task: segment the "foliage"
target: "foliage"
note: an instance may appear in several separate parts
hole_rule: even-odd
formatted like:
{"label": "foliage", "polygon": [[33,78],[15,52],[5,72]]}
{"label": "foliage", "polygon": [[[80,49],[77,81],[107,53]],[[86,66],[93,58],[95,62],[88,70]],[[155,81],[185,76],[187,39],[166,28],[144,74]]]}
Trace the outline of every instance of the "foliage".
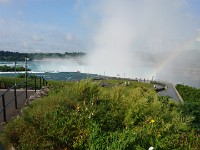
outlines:
{"label": "foliage", "polygon": [[0,51],[0,60],[3,61],[23,61],[26,59],[24,58],[28,56],[28,54],[26,53],[12,52],[7,51]]}
{"label": "foliage", "polygon": [[200,89],[199,89],[192,87],[187,86],[178,84],[176,87],[182,97],[184,101],[184,104],[182,105],[183,113],[185,114],[189,114],[195,117],[195,118],[192,123],[193,123],[193,125],[197,130],[200,134]]}
{"label": "foliage", "polygon": [[[25,74],[19,74],[17,78],[16,76],[16,80],[14,77],[4,77],[0,76],[0,89],[7,89],[13,87],[15,85],[15,81],[17,85],[17,88],[25,88]],[[39,89],[40,87],[40,79],[34,75],[30,75],[29,77],[29,74],[27,80],[29,90],[30,88],[32,89],[34,87],[35,83],[35,77],[36,79],[36,89]],[[43,83],[41,83],[41,86],[43,86]]]}
{"label": "foliage", "polygon": [[21,73],[17,75],[17,78],[25,78],[26,74],[25,76],[25,73]]}
{"label": "foliage", "polygon": [[178,84],[176,87],[178,90],[180,94],[184,100],[185,101],[192,102],[196,102],[200,101],[200,89],[192,87],[190,87],[186,85],[184,85]]}
{"label": "foliage", "polygon": [[8,149],[11,144],[17,149],[62,149],[91,150],[114,149],[118,150],[143,149],[147,149],[152,146],[156,149],[199,149],[200,145],[199,146],[198,136],[189,125],[194,118],[190,116],[184,116],[181,112],[178,104],[165,97],[159,97],[156,92],[150,89],[138,87],[134,88],[129,88],[122,86],[101,87],[99,82],[92,82],[90,79],[85,81],[75,82],[53,82],[49,83],[51,90],[48,97],[35,101],[28,107],[22,111],[21,116],[13,120],[7,124],[3,132],[1,133],[0,140]]}
{"label": "foliage", "polygon": [[46,58],[63,58],[70,57],[74,58],[81,57],[85,55],[85,53],[81,52],[70,52],[72,53],[67,52],[63,54],[59,53],[24,53],[14,52],[4,51],[0,51],[0,61],[25,61],[25,57],[28,58],[30,59],[28,60],[40,60]]}
{"label": "foliage", "polygon": [[74,52],[68,53],[70,52],[65,52],[64,54],[58,53],[29,53],[28,56],[30,59],[31,60],[39,60],[47,58],[74,58],[81,57],[85,55],[85,53],[81,52]]}
{"label": "foliage", "polygon": [[[0,88],[8,89],[9,88],[15,85],[15,78],[11,77],[4,77],[0,76]],[[16,78],[16,83],[18,84],[24,82],[25,80],[21,78]]]}
{"label": "foliage", "polygon": [[[5,65],[4,66],[0,66],[0,72],[14,72],[16,70],[17,71],[25,71],[25,68],[21,66],[17,66],[16,69],[15,69],[14,65],[13,67]],[[31,70],[27,68],[27,71],[29,71]]]}

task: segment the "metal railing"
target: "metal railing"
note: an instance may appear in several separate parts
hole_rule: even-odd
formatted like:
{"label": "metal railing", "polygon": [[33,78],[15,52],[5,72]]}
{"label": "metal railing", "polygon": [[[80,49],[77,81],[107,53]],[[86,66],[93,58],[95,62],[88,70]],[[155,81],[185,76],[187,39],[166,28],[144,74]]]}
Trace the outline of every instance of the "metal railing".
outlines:
{"label": "metal railing", "polygon": [[[28,97],[28,90],[34,90],[35,93],[38,90],[36,89],[41,89],[43,85],[44,86],[45,86],[49,83],[42,77],[35,77],[35,78],[27,80],[27,82],[22,82],[13,86],[9,88],[5,91],[2,91],[4,92],[0,94],[0,98],[2,99],[2,105],[0,109],[0,114],[3,113],[3,121],[6,122],[7,120],[6,114],[7,110],[6,109],[9,104],[14,100],[15,105],[15,109],[18,109],[18,97],[25,92],[25,97],[24,97],[27,101]],[[14,94],[13,93],[13,98],[9,99],[7,99],[6,100],[5,95],[9,93],[7,92],[13,92]],[[22,87],[23,89],[22,91],[17,94],[17,89],[21,89]]]}

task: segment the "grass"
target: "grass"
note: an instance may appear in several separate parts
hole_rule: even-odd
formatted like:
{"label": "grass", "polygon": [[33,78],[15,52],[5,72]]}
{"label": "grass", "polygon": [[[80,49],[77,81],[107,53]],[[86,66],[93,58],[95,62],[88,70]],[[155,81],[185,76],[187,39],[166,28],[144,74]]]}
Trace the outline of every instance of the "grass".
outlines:
{"label": "grass", "polygon": [[[25,78],[21,78],[17,77],[16,79],[16,81],[14,77],[4,77],[0,76],[0,88],[2,88],[6,89],[10,88],[15,85],[15,80],[17,85],[18,85],[17,88],[25,88],[25,83],[22,82],[25,82]],[[28,88],[33,88],[35,84],[35,77],[30,77],[26,80],[28,81]],[[40,87],[40,81],[38,77],[36,80],[36,86],[38,90]],[[42,82],[41,84],[43,84]]]}
{"label": "grass", "polygon": [[101,150],[105,149],[112,150],[128,150],[132,149],[141,150],[145,150],[152,146],[156,149],[192,149],[196,150],[200,148],[199,136],[195,131],[191,125],[195,117],[183,114],[182,109],[179,104],[172,101],[166,97],[161,97],[152,89],[151,85],[145,85],[135,82],[130,82],[129,86],[115,85],[116,81],[109,80],[111,86],[102,87],[101,81],[95,82],[91,80],[85,80],[78,82],[65,82],[61,81],[57,82],[54,81],[49,83],[51,89],[48,97],[35,101],[21,113],[21,116],[8,123],[5,128],[0,137],[0,141],[8,150],[12,145],[17,149],[42,149],[93,150]]}

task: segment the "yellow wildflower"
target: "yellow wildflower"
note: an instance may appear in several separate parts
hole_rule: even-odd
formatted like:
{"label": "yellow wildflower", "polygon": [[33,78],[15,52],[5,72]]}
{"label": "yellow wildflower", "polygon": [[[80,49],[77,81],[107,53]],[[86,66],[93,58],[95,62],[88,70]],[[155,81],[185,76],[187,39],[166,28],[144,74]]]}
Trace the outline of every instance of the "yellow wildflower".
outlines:
{"label": "yellow wildflower", "polygon": [[150,123],[154,123],[156,121],[152,119],[150,122]]}

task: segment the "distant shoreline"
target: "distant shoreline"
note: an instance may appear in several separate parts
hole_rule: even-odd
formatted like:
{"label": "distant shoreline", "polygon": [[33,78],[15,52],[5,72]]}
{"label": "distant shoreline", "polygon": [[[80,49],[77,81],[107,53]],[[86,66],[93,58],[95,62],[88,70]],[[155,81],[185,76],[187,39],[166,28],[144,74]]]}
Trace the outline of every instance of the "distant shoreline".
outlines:
{"label": "distant shoreline", "polygon": [[51,58],[80,58],[86,55],[86,53],[82,52],[73,52],[57,53],[22,53],[16,52],[4,51],[0,51],[0,61],[24,61],[26,57],[27,59],[28,57],[29,61],[37,60],[41,60]]}

